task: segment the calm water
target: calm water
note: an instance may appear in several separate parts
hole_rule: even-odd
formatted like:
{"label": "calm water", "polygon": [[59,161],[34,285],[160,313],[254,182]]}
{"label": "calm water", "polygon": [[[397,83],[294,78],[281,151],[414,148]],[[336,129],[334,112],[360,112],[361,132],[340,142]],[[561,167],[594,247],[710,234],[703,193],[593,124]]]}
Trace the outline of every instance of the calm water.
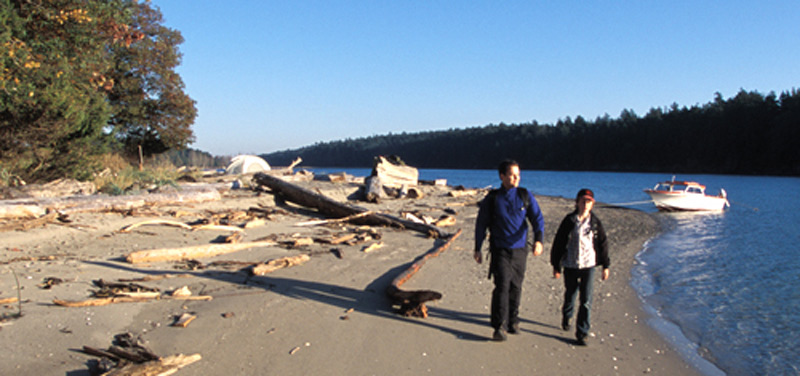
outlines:
{"label": "calm water", "polygon": [[[679,349],[688,360],[706,374],[755,375],[800,375],[800,265],[800,206],[796,202],[800,193],[800,178],[751,177],[718,175],[679,175],[678,179],[698,181],[708,186],[707,193],[716,193],[720,187],[726,190],[732,206],[723,213],[705,214],[658,213],[642,190],[672,177],[666,174],[581,172],[522,171],[522,184],[537,194],[570,197],[582,187],[593,188],[599,202],[619,204],[653,213],[662,221],[666,232],[649,242],[637,256],[637,265],[633,270],[633,285],[653,317],[649,322]],[[493,170],[444,170],[420,169],[420,179],[446,178],[449,184],[470,187],[498,186],[497,172]],[[359,176],[369,176],[369,169],[345,169],[349,173]],[[339,172],[343,169],[320,170],[316,172]]]}

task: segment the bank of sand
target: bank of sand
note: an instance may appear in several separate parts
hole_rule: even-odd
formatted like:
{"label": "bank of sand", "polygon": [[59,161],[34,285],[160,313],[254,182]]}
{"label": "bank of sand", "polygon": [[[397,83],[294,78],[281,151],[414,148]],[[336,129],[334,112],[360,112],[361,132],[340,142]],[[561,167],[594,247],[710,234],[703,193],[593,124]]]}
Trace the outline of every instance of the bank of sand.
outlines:
{"label": "bank of sand", "polygon": [[[164,279],[142,283],[168,292],[185,285],[196,294],[213,295],[213,301],[183,301],[166,300],[69,309],[51,304],[54,299],[80,300],[89,298],[93,279],[109,281],[180,272],[170,262],[130,265],[122,257],[136,250],[206,244],[221,234],[211,231],[189,231],[167,226],[142,227],[130,233],[117,232],[124,226],[148,219],[109,213],[75,213],[69,217],[82,228],[48,225],[44,228],[0,233],[0,299],[18,295],[12,270],[20,277],[23,317],[2,323],[0,334],[0,375],[88,375],[87,363],[97,358],[76,351],[85,346],[107,349],[115,334],[129,332],[140,336],[157,355],[200,354],[203,359],[183,369],[177,374],[198,375],[373,375],[434,374],[441,375],[522,374],[623,375],[646,374],[668,375],[697,374],[646,322],[647,318],[629,281],[634,258],[646,240],[657,234],[658,224],[650,215],[634,210],[598,207],[597,211],[607,228],[611,244],[612,267],[610,280],[596,283],[589,347],[574,346],[572,334],[559,329],[563,282],[553,279],[548,261],[550,244],[559,220],[574,207],[571,199],[537,196],[546,218],[545,255],[529,258],[521,307],[521,332],[502,343],[490,342],[489,305],[492,283],[487,278],[487,262],[479,266],[472,257],[476,197],[450,198],[445,187],[424,187],[425,198],[387,201],[379,205],[359,202],[355,205],[396,214],[402,209],[421,211],[437,218],[448,208],[456,210],[458,224],[447,231],[464,230],[447,251],[430,261],[403,287],[407,289],[432,289],[443,293],[444,298],[429,305],[429,318],[407,318],[397,315],[383,292],[388,284],[417,257],[434,248],[439,243],[413,231],[380,227],[384,247],[369,253],[360,252],[363,246],[340,246],[341,260],[328,251],[332,246],[319,244],[292,250],[281,247],[256,248],[200,261],[207,263],[216,260],[262,261],[303,252],[315,253],[309,263],[258,277],[217,268],[189,272],[193,277]],[[225,192],[222,201],[157,208],[164,212],[171,209],[196,213],[179,219],[186,222],[214,211],[276,205],[272,195],[240,190]],[[246,230],[245,242],[278,233],[281,237],[296,233],[320,236],[340,230],[332,227],[298,227],[293,224],[318,217],[311,211],[290,207],[286,214],[277,215],[264,226]],[[357,189],[356,185],[312,182],[308,186],[342,202]],[[198,317],[185,328],[169,326],[183,312]],[[47,290],[36,286],[49,276],[66,281]],[[17,312],[16,303],[1,307],[4,316]],[[50,261],[21,261],[22,258],[54,255]]]}

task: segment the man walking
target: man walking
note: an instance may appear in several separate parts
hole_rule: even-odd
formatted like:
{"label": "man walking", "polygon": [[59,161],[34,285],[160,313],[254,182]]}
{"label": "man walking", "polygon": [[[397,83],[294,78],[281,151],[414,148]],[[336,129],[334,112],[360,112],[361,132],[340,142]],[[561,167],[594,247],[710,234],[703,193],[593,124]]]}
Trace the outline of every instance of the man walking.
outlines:
{"label": "man walking", "polygon": [[489,276],[494,278],[494,286],[491,303],[491,324],[494,329],[493,339],[497,341],[506,341],[506,332],[514,334],[519,333],[519,307],[527,257],[527,244],[528,226],[526,220],[532,225],[534,234],[534,244],[533,253],[535,257],[542,253],[542,239],[544,231],[544,219],[537,201],[529,191],[520,187],[520,171],[518,163],[512,160],[505,160],[498,167],[501,188],[490,191],[480,204],[475,229],[475,241],[474,258],[478,264],[482,262],[481,248],[488,229],[491,260],[489,270]]}
{"label": "man walking", "polygon": [[559,278],[563,267],[565,290],[564,301],[562,309],[562,328],[566,331],[570,330],[570,321],[573,315],[576,295],[580,293],[579,304],[576,323],[576,334],[577,344],[585,346],[590,327],[590,314],[592,299],[594,270],[596,266],[602,265],[602,280],[608,280],[610,263],[607,238],[601,221],[592,211],[594,203],[594,192],[584,188],[579,191],[576,197],[576,209],[562,220],[554,239],[551,252],[551,263],[554,277]]}

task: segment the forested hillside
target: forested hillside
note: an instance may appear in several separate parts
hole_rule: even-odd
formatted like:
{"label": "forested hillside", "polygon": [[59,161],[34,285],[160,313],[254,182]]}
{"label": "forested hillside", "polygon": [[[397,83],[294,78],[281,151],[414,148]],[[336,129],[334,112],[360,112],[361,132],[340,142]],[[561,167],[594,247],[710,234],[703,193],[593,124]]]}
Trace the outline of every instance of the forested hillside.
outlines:
{"label": "forested hillside", "polygon": [[576,170],[775,175],[800,175],[800,92],[794,89],[780,95],[741,91],[735,97],[725,100],[718,93],[711,103],[689,107],[654,108],[642,117],[627,109],[617,118],[606,116],[589,121],[579,116],[573,120],[568,117],[553,124],[536,123],[488,125],[482,127],[413,133],[392,134],[314,144],[303,148],[262,155],[271,165],[285,165],[298,156],[303,157],[304,165],[324,167],[370,167],[374,156],[396,154],[412,166],[423,168],[492,169],[503,158],[517,159],[525,169],[556,170]]}

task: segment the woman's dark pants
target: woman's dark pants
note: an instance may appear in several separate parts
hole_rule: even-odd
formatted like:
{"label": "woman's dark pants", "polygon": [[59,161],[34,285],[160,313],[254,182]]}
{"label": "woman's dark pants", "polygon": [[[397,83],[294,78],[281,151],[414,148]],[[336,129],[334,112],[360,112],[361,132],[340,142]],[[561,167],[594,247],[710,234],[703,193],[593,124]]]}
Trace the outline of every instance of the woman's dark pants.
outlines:
{"label": "woman's dark pants", "polygon": [[564,282],[566,290],[564,297],[564,304],[562,310],[563,318],[565,322],[573,316],[575,299],[578,292],[580,296],[579,300],[580,304],[578,311],[576,323],[576,338],[584,338],[588,335],[590,328],[590,312],[592,303],[592,299],[594,268],[578,269],[564,268]]}

